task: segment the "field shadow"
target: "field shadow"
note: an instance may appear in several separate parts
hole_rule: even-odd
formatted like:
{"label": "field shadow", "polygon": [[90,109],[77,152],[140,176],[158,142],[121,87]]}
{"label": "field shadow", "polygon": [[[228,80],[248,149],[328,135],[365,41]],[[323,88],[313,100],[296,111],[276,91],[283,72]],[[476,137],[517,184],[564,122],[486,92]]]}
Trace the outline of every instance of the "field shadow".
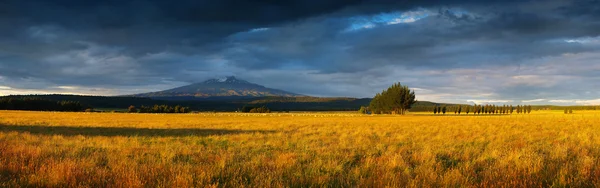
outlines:
{"label": "field shadow", "polygon": [[205,136],[218,135],[224,135],[253,133],[266,134],[275,132],[276,131],[262,130],[240,130],[218,129],[160,129],[138,128],[114,127],[77,127],[55,126],[36,126],[38,125],[28,126],[0,125],[0,132],[14,132],[27,133],[41,135],[49,135],[76,136],[80,135],[85,136],[127,136],[125,137],[138,136],[165,137]]}

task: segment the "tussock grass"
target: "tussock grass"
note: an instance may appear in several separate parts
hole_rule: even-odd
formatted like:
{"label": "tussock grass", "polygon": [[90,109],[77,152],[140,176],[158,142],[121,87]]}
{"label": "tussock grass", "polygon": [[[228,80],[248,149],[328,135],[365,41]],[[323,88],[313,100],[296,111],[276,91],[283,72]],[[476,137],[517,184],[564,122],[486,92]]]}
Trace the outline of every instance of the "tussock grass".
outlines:
{"label": "tussock grass", "polygon": [[504,116],[433,116],[420,114],[407,116],[369,116],[343,113],[249,114],[220,113],[194,114],[131,114],[65,113],[0,111],[0,187],[260,187],[498,187],[600,187],[600,115],[593,112],[581,112],[571,115],[564,115],[559,112]]}

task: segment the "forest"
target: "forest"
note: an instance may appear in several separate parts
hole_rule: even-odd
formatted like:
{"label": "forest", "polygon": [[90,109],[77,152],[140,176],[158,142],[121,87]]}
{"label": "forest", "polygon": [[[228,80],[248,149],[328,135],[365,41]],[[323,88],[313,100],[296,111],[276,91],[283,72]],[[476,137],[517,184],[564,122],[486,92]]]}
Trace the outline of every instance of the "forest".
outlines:
{"label": "forest", "polygon": [[[146,108],[157,106],[169,106],[173,108],[177,106],[187,107],[189,111],[205,111],[228,112],[240,111],[245,106],[266,107],[273,111],[357,111],[362,107],[364,108],[369,107],[373,99],[369,98],[355,98],[331,97],[327,98],[315,97],[268,97],[246,98],[211,98],[191,100],[160,100],[148,98],[130,97],[81,96],[77,95],[15,95],[0,97],[0,110],[7,110],[55,111],[83,111],[87,109],[94,109],[97,111],[102,111],[102,109],[121,109],[126,112],[130,106],[137,107],[138,111],[143,106]],[[461,104],[439,103],[415,100],[407,111],[412,112],[434,112],[436,108],[441,108],[446,107],[446,113],[453,113],[461,108],[461,113],[471,112],[476,112],[478,107],[485,110],[486,104]],[[600,110],[600,106],[585,106],[515,105],[515,111],[518,106],[528,106],[528,111],[551,110]],[[495,106],[490,104],[486,106],[490,106],[500,109],[503,105]]]}
{"label": "forest", "polygon": [[46,99],[34,97],[22,97],[20,98],[0,98],[0,110],[18,110],[41,111],[52,111],[73,112],[84,111],[84,106],[78,101],[73,101],[67,100],[57,101]]}

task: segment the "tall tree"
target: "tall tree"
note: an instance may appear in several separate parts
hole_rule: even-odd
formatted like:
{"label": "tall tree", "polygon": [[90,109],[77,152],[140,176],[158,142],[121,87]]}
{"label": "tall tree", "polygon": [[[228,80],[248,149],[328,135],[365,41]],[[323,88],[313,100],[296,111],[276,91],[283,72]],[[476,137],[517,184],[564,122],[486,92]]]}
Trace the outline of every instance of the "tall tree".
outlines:
{"label": "tall tree", "polygon": [[406,86],[401,85],[400,83],[396,83],[387,89],[376,95],[371,102],[370,107],[374,112],[386,113],[399,114],[404,115],[412,106],[416,102],[415,95],[414,91],[412,91]]}

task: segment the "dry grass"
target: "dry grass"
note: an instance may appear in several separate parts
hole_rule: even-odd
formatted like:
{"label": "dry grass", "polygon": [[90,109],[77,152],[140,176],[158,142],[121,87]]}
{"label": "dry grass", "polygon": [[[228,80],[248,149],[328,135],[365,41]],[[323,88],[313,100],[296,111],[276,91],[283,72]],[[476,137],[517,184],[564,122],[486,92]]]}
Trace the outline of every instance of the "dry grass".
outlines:
{"label": "dry grass", "polygon": [[592,112],[570,115],[537,112],[531,115],[493,116],[428,116],[419,114],[410,116],[366,116],[339,113],[247,115],[243,114],[194,114],[172,115],[148,114],[103,114],[0,111],[0,187],[260,187],[514,187],[600,187],[600,117]]}

